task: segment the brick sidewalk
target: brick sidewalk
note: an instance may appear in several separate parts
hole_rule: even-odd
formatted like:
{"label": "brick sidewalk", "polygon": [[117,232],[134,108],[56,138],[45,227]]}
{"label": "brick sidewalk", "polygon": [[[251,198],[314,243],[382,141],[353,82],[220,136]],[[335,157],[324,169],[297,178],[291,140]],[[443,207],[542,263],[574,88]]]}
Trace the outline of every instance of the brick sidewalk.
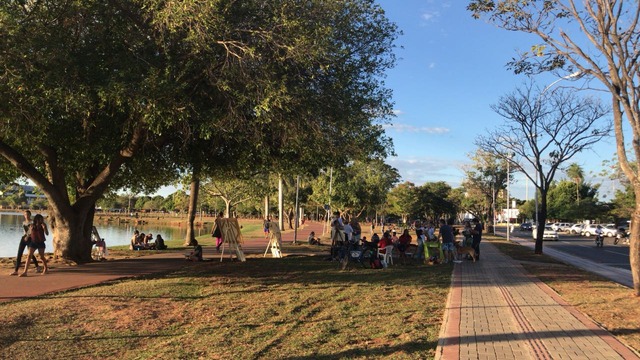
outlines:
{"label": "brick sidewalk", "polygon": [[468,261],[455,265],[453,281],[436,355],[437,359],[640,359],[635,353],[574,308],[566,303],[550,288],[535,278],[528,276],[519,264],[501,253],[491,243],[482,243],[482,260],[476,263]]}

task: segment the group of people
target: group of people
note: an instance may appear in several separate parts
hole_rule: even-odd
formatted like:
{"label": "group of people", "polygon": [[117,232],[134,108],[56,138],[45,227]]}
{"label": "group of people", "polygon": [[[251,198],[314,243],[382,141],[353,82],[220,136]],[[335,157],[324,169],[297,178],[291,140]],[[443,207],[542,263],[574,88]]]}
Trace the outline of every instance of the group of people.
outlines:
{"label": "group of people", "polygon": [[[37,272],[45,275],[48,271],[48,265],[44,254],[46,237],[49,233],[48,228],[44,220],[44,217],[40,214],[35,215],[31,220],[31,211],[27,210],[22,214],[24,215],[23,228],[23,234],[20,241],[14,271],[9,275],[17,275],[21,277],[27,276],[29,265],[33,262]],[[28,254],[26,263],[22,272],[19,273],[23,255],[25,248],[28,248]],[[42,262],[43,267],[41,268],[34,254],[36,249]]]}
{"label": "group of people", "polygon": [[153,236],[150,232],[149,234],[141,233],[137,230],[135,230],[130,243],[130,250],[163,250],[168,249],[164,242],[164,240],[160,234],[157,235],[154,243],[153,240]]}
{"label": "group of people", "polygon": [[[449,263],[459,262],[457,248],[462,247],[472,247],[477,261],[480,255],[480,244],[482,236],[483,227],[477,218],[470,221],[465,221],[461,232],[463,236],[460,242],[456,242],[456,235],[460,232],[453,227],[453,219],[440,219],[438,228],[431,222],[420,224],[415,224],[415,230],[417,249],[412,255],[419,259],[424,259],[425,246],[435,243],[442,249],[442,260],[438,252],[425,261]],[[360,225],[355,217],[346,223],[341,217],[339,212],[335,212],[331,223],[332,231],[332,242],[339,241],[347,241],[373,249],[383,249],[391,245],[401,256],[405,256],[413,240],[408,229],[404,229],[399,237],[395,229],[383,229],[381,238],[375,230],[376,224],[372,221],[371,228],[371,238],[368,242],[366,237],[361,236],[361,229]],[[319,244],[313,233],[308,237],[309,244]]]}

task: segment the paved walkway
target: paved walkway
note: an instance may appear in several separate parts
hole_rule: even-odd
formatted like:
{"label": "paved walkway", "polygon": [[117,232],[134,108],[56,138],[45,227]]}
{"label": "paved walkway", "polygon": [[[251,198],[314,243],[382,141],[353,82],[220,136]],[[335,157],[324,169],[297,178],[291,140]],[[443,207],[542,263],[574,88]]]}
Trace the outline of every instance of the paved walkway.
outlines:
{"label": "paved walkway", "polygon": [[[0,274],[0,302],[15,300],[26,298],[88,286],[124,278],[135,277],[158,273],[175,271],[192,264],[184,260],[183,252],[167,252],[148,256],[91,263],[79,266],[53,265],[50,272],[45,275],[36,274],[31,266],[27,277],[8,276],[12,268],[0,268],[5,271]],[[263,254],[267,245],[267,241],[261,238],[256,239],[246,239],[243,248],[245,254]],[[322,223],[310,222],[298,230],[297,242],[305,243],[310,231],[315,231],[316,235],[322,234]],[[203,246],[204,257],[220,261],[220,256],[213,246]],[[290,243],[293,239],[293,231],[283,232],[283,241]],[[224,260],[229,261],[226,253]]]}
{"label": "paved walkway", "polygon": [[564,302],[553,290],[540,281],[526,274],[520,264],[499,252],[496,247],[487,242],[482,244],[482,260],[475,263],[468,261],[455,265],[452,285],[436,355],[437,359],[586,359],[640,359],[638,355],[573,307]]}

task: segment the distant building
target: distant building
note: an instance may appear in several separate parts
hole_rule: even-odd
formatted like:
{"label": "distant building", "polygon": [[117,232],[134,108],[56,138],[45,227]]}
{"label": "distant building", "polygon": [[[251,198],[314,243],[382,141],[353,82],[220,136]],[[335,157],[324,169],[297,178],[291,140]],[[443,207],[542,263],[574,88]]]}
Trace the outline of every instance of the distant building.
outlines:
{"label": "distant building", "polygon": [[36,186],[29,185],[11,184],[13,185],[9,185],[2,189],[0,189],[0,197],[6,197],[14,195],[18,193],[22,190],[26,199],[28,205],[30,205],[35,201],[39,199],[47,200],[45,195],[36,193]]}

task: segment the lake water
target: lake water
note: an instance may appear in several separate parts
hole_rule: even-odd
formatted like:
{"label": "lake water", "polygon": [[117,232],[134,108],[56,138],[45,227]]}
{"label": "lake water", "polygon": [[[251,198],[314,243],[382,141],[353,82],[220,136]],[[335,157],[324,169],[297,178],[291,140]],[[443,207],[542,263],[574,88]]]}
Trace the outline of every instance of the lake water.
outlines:
{"label": "lake water", "polygon": [[[105,239],[107,246],[128,245],[134,231],[138,230],[145,233],[153,233],[154,239],[158,233],[166,240],[184,239],[186,235],[186,228],[179,228],[163,226],[149,225],[117,224],[113,223],[96,223],[96,227],[101,237]],[[0,213],[0,257],[15,257],[17,252],[18,244],[23,233],[22,227],[23,217],[22,213]],[[52,251],[51,234],[47,238],[47,252]],[[198,232],[203,232],[207,230],[200,228],[195,228],[196,236],[202,235]]]}

